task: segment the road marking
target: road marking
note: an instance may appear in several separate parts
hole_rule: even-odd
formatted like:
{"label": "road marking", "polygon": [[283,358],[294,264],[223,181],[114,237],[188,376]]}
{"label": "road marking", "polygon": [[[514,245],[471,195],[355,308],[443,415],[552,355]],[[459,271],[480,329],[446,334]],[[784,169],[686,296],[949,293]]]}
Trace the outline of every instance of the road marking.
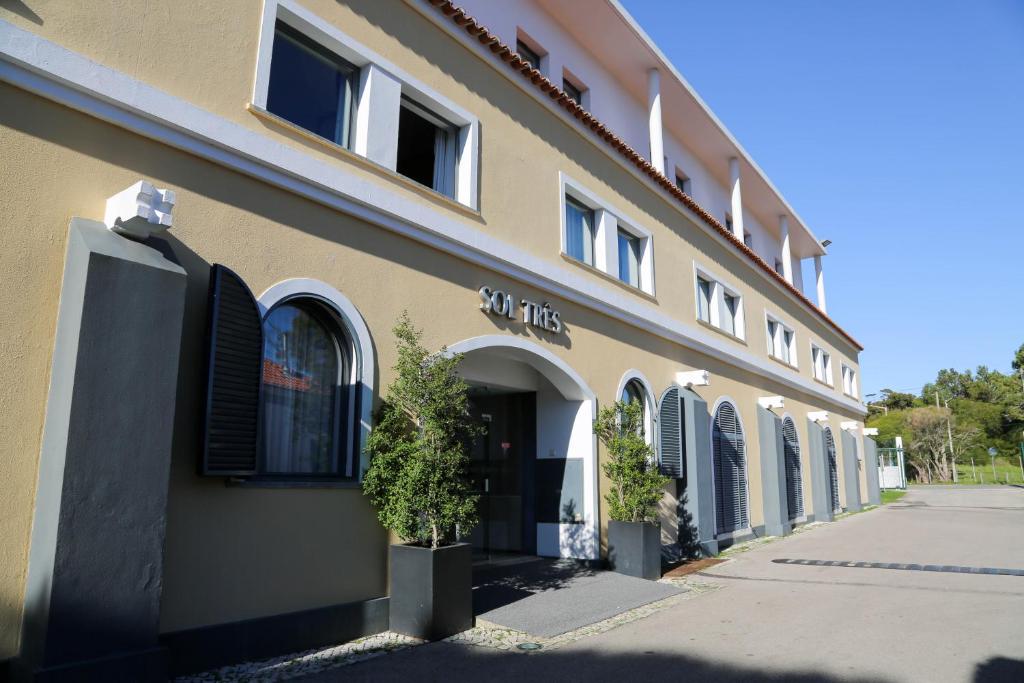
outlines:
{"label": "road marking", "polygon": [[930,565],[852,561],[817,560],[780,558],[772,560],[773,563],[812,566],[821,566],[867,568],[956,573],[1019,576],[1024,576],[1024,569],[976,567],[949,565]]}

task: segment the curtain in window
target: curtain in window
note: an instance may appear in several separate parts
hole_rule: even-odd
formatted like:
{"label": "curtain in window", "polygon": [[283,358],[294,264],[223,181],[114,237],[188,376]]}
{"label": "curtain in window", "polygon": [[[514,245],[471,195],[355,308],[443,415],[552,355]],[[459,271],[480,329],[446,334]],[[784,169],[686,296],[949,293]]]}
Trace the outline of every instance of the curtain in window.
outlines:
{"label": "curtain in window", "polygon": [[700,320],[710,323],[711,286],[709,282],[702,279],[698,279],[698,316]]}
{"label": "curtain in window", "polygon": [[340,398],[341,356],[335,337],[319,318],[304,307],[293,305],[283,305],[271,310],[264,322],[263,399],[264,472],[271,474],[334,474],[340,471],[338,454],[340,415]]}
{"label": "curtain in window", "polygon": [[618,234],[618,244],[619,276],[620,280],[635,287],[639,287],[639,240],[631,235],[620,231]]}
{"label": "curtain in window", "polygon": [[567,200],[566,205],[566,245],[568,255],[590,265],[594,265],[593,244],[594,239],[593,228],[593,213]]}
{"label": "curtain in window", "polygon": [[455,146],[455,132],[450,129],[438,127],[435,132],[434,157],[433,189],[453,199],[455,195],[455,177],[456,171]]}

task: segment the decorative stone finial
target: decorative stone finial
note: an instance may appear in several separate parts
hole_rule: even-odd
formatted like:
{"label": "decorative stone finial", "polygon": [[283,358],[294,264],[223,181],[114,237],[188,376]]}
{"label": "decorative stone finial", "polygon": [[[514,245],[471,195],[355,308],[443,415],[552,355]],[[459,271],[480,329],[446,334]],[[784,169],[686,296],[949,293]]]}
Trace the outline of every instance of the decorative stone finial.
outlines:
{"label": "decorative stone finial", "polygon": [[817,411],[813,412],[808,412],[808,418],[816,423],[827,422],[829,418],[829,414],[828,411]]}
{"label": "decorative stone finial", "polygon": [[784,397],[780,396],[767,396],[758,398],[758,404],[765,409],[770,410],[778,409],[780,410],[784,409]]}
{"label": "decorative stone finial", "polygon": [[136,240],[144,240],[155,234],[171,228],[172,223],[172,212],[176,199],[174,190],[155,188],[153,184],[145,180],[141,180],[109,198],[106,203],[104,222],[110,230]]}
{"label": "decorative stone finial", "polygon": [[854,432],[859,428],[859,423],[855,421],[843,421],[840,425],[841,429],[847,431]]}
{"label": "decorative stone finial", "polygon": [[879,432],[878,428],[864,428],[862,433],[866,436],[877,436]]}

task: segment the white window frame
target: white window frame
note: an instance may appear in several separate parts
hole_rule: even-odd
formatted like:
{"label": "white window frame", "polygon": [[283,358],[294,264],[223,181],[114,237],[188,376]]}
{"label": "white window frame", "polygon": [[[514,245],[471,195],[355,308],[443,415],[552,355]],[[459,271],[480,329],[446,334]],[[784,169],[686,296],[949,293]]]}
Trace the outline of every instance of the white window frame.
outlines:
{"label": "white window frame", "polygon": [[[355,95],[356,101],[350,125],[352,140],[350,151],[392,171],[396,170],[400,102],[402,95],[455,127],[455,186],[452,199],[475,210],[479,205],[479,169],[480,127],[478,118],[293,0],[265,0],[261,22],[256,70],[252,95],[252,106],[259,111],[272,114],[266,110],[268,95],[275,26],[280,21],[355,66],[359,72],[359,86]],[[380,151],[367,141],[370,135],[383,141],[384,150]]]}
{"label": "white window frame", "polygon": [[560,251],[563,255],[571,259],[567,252],[566,197],[570,197],[576,202],[594,211],[595,226],[594,267],[626,286],[631,287],[619,278],[618,265],[618,234],[621,230],[640,240],[639,291],[655,296],[654,250],[652,233],[605,200],[565,174],[560,171],[559,180]]}
{"label": "white window frame", "polygon": [[852,398],[859,399],[856,371],[850,366],[845,363],[841,363],[842,381],[842,385],[843,393]]}
{"label": "white window frame", "polygon": [[[709,324],[726,334],[742,341],[746,341],[745,318],[745,304],[743,296],[738,289],[717,276],[709,269],[699,264],[694,261],[693,288],[695,299],[695,316],[698,321],[708,324],[699,317],[698,285],[697,280],[701,278],[711,283],[712,287],[709,316],[711,320]],[[733,325],[735,332],[731,333],[724,327],[722,318],[726,311],[725,294],[737,298],[737,308]]]}
{"label": "white window frame", "polygon": [[[765,326],[769,356],[795,369],[798,368],[796,332],[792,326],[783,321],[781,317],[765,310]],[[786,331],[791,335],[787,350],[789,357],[788,361],[779,351],[783,348]],[[775,323],[775,333],[773,338],[770,331],[771,323]]]}
{"label": "white window frame", "polygon": [[[834,387],[834,380],[832,362],[832,354],[820,344],[811,341],[810,345],[811,349],[812,371],[812,376],[816,379],[826,384],[830,387]],[[826,357],[822,364],[822,373],[820,377],[818,371],[817,356],[822,353]]]}

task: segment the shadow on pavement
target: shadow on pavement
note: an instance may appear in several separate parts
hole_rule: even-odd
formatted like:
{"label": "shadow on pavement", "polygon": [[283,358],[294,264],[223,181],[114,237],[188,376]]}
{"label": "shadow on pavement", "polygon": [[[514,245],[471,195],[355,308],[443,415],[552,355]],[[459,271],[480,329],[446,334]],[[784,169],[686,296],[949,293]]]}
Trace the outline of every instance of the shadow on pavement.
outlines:
{"label": "shadow on pavement", "polygon": [[[548,680],[592,682],[603,681],[684,680],[688,682],[739,683],[774,683],[783,681],[802,683],[889,683],[890,679],[868,676],[852,677],[797,670],[780,670],[766,671],[759,668],[755,657],[743,662],[710,661],[690,656],[651,651],[639,651],[628,654],[608,654],[589,650],[555,651],[530,654],[504,652],[482,647],[437,643],[319,674],[302,680],[319,682],[336,681],[455,681],[474,680],[497,681]],[[975,678],[976,682],[1011,680],[1003,679]],[[744,660],[741,647],[736,656],[737,660]]]}
{"label": "shadow on pavement", "polygon": [[994,657],[976,666],[973,683],[1019,683],[1024,680],[1024,660],[1011,659],[1004,657]]}

